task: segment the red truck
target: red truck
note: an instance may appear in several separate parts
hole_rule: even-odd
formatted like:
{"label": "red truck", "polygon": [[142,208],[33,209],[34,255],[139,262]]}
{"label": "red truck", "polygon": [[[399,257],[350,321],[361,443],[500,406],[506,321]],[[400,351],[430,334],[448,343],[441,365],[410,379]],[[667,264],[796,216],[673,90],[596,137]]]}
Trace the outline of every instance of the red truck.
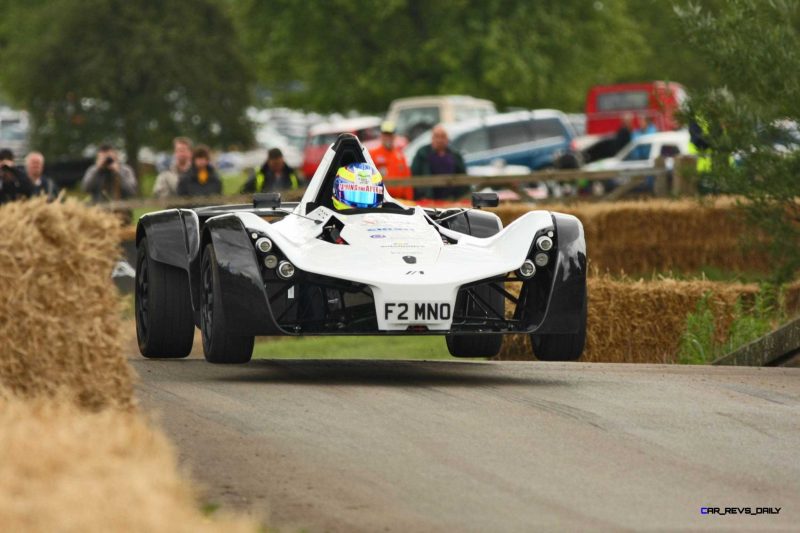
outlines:
{"label": "red truck", "polygon": [[586,135],[613,133],[618,130],[623,116],[629,114],[633,115],[635,128],[642,126],[641,121],[646,117],[652,117],[659,131],[677,130],[679,126],[674,115],[686,98],[685,88],[680,84],[675,82],[655,81],[651,82],[593,86],[588,92],[586,100]]}

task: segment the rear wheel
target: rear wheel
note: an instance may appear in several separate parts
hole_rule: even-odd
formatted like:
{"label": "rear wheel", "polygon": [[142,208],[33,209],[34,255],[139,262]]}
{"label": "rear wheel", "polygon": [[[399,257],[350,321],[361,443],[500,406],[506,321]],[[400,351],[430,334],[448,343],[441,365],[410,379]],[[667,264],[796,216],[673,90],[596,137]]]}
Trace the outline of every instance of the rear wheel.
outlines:
{"label": "rear wheel", "polygon": [[[464,358],[477,357],[494,357],[501,351],[503,334],[489,333],[483,334],[450,334],[446,336],[446,343],[451,356]],[[503,317],[505,301],[504,296],[490,287],[479,287],[474,289],[485,303],[489,303],[489,308],[499,315]],[[464,307],[464,314],[472,316],[478,314],[485,314],[485,312],[465,297],[461,303]]]}
{"label": "rear wheel", "polygon": [[201,328],[205,360],[209,362],[219,364],[242,364],[251,360],[254,343],[254,336],[241,336],[231,335],[227,330],[220,285],[219,272],[213,245],[209,243],[205,248],[202,259],[202,278]]}
{"label": "rear wheel", "polygon": [[137,262],[135,286],[135,314],[138,345],[143,356],[150,358],[182,358],[188,356],[192,347],[195,327],[191,303],[189,282],[187,273],[180,269],[154,260],[149,256],[147,239],[143,238],[139,243],[137,249]]}
{"label": "rear wheel", "polygon": [[580,358],[584,349],[586,334],[587,308],[585,297],[584,304],[579,321],[580,327],[576,333],[568,334],[543,334],[539,335],[533,334],[530,335],[532,350],[537,359],[544,361],[574,361]]}

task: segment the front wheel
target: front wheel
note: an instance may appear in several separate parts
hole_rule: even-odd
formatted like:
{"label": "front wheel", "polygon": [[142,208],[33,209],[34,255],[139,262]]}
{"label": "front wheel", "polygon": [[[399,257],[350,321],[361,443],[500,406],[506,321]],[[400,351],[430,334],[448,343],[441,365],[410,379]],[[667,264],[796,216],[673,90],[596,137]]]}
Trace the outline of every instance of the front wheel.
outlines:
{"label": "front wheel", "polygon": [[[482,357],[494,357],[500,352],[504,335],[497,333],[485,333],[483,334],[450,334],[446,336],[446,344],[451,355],[455,357],[467,358]],[[476,305],[474,300],[470,301],[465,295],[460,295],[456,305],[462,309],[465,316],[482,316],[489,318],[503,317],[505,300],[503,295],[490,287],[482,286],[474,289],[481,301],[481,305]],[[485,307],[486,303],[493,312],[486,313]]]}
{"label": "front wheel", "polygon": [[580,358],[584,349],[586,336],[587,310],[586,298],[584,296],[584,302],[581,314],[579,318],[579,328],[577,332],[569,334],[531,334],[530,338],[533,353],[537,359],[544,361],[575,361]]}
{"label": "front wheel", "polygon": [[204,355],[208,362],[218,364],[240,364],[250,362],[254,345],[254,336],[238,336],[230,334],[226,327],[226,318],[222,301],[220,274],[213,245],[209,244],[205,247],[202,259],[202,284],[203,293],[201,307],[201,327]]}
{"label": "front wheel", "polygon": [[488,334],[472,335],[466,334],[458,335],[456,334],[446,335],[446,341],[447,347],[451,355],[455,357],[469,358],[476,357],[494,357],[499,353],[502,346],[502,334]]}

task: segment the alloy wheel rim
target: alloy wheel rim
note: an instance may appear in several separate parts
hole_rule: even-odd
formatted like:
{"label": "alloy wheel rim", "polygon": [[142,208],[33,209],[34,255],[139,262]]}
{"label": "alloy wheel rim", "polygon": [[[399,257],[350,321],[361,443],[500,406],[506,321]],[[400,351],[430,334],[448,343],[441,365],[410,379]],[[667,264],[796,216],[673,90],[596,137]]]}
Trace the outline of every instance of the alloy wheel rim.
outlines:
{"label": "alloy wheel rim", "polygon": [[213,275],[208,255],[203,262],[203,293],[201,319],[201,330],[204,342],[208,345],[210,345],[212,335],[211,330],[213,323],[213,308],[214,304],[213,285]]}
{"label": "alloy wheel rim", "polygon": [[149,278],[149,274],[146,257],[142,256],[138,265],[136,281],[137,294],[136,301],[137,328],[141,339],[146,339],[148,331],[147,323],[148,315],[148,307],[149,301],[148,296]]}

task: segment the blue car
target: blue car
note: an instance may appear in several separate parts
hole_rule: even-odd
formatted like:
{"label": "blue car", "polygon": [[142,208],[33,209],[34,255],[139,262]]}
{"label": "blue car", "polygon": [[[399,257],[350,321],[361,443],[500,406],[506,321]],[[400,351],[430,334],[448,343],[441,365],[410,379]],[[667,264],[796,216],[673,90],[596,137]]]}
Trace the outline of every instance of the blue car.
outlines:
{"label": "blue car", "polygon": [[[496,164],[499,159],[507,165],[522,165],[534,170],[552,167],[554,158],[558,152],[567,150],[571,141],[575,137],[575,133],[565,114],[556,110],[536,110],[505,113],[444,125],[449,137],[451,146],[463,155],[467,167]],[[421,147],[430,144],[431,133],[430,130],[416,139],[405,148],[406,159],[411,163],[416,153]]]}

